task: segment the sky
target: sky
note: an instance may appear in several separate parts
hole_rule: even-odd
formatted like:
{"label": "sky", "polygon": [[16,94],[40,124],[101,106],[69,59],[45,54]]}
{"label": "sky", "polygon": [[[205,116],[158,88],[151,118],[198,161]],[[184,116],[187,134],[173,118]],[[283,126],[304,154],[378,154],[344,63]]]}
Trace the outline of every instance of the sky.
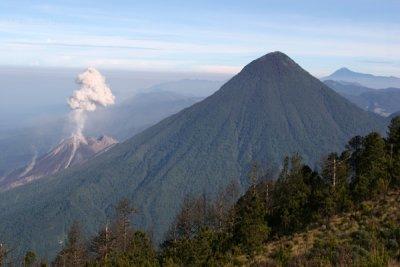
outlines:
{"label": "sky", "polygon": [[120,69],[146,71],[183,72],[235,73],[252,60],[269,52],[282,50],[315,76],[324,76],[343,66],[356,71],[385,75],[400,76],[400,0],[325,0],[235,1],[216,0],[190,1],[159,0],[151,1],[89,1],[48,1],[0,0],[0,66],[83,67],[91,66],[106,69]]}

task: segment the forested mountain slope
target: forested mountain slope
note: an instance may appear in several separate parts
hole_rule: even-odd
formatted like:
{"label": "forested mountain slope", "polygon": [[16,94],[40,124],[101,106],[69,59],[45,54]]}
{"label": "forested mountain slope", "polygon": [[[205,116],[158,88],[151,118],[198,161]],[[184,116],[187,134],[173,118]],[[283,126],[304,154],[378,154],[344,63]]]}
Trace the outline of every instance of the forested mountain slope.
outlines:
{"label": "forested mountain slope", "polygon": [[64,239],[68,228],[74,219],[81,221],[89,233],[96,231],[100,225],[106,222],[115,203],[124,196],[131,199],[140,211],[136,221],[137,225],[153,231],[155,239],[160,241],[173,219],[185,195],[205,193],[212,195],[235,179],[243,188],[247,186],[247,174],[252,162],[257,161],[268,167],[279,164],[284,156],[298,152],[309,164],[316,164],[325,153],[341,150],[349,138],[358,134],[364,134],[373,130],[383,131],[387,121],[380,116],[364,111],[345,99],[308,73],[283,53],[275,52],[266,55],[245,66],[242,71],[222,86],[220,90],[204,100],[169,117],[132,138],[116,146],[100,156],[78,167],[69,169],[58,175],[0,194],[0,234],[5,241],[12,242],[19,248],[31,248],[43,254],[53,255],[59,248],[59,242]]}

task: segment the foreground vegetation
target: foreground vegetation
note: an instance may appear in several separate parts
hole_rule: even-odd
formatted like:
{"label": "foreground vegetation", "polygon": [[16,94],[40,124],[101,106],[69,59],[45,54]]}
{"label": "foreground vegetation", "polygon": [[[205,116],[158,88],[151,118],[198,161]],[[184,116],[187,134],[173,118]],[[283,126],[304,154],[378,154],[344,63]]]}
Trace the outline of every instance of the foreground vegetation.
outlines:
{"label": "foreground vegetation", "polygon": [[[320,170],[314,170],[303,164],[300,157],[296,155],[284,160],[278,179],[272,181],[269,172],[262,172],[257,165],[253,166],[249,174],[250,186],[246,193],[238,199],[238,191],[234,183],[212,199],[202,196],[185,198],[180,211],[169,231],[165,242],[156,250],[147,234],[133,229],[130,220],[136,211],[128,200],[122,200],[116,208],[115,221],[103,228],[89,241],[85,243],[78,222],[71,227],[67,242],[52,264],[58,266],[218,266],[250,265],[275,266],[384,266],[400,264],[400,116],[392,120],[386,139],[376,133],[352,138],[341,154],[332,153],[323,160]],[[41,260],[37,259],[34,252],[28,252],[23,261],[25,266],[46,265]],[[1,245],[0,250],[0,262],[12,264],[7,246]]]}

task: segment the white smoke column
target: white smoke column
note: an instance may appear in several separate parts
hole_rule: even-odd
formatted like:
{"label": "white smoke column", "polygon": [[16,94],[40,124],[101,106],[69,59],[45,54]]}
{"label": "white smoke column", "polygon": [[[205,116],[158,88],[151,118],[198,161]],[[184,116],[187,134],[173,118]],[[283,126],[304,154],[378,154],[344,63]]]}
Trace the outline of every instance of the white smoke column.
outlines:
{"label": "white smoke column", "polygon": [[86,116],[86,112],[94,111],[99,106],[105,107],[114,104],[115,98],[110,89],[107,85],[103,76],[94,68],[90,67],[78,76],[76,82],[80,85],[79,89],[74,91],[72,96],[68,100],[68,104],[72,110],[70,117],[75,129],[74,129],[72,134],[73,146],[71,155],[67,162],[66,167],[70,165],[75,155],[77,149],[80,143],[87,143],[82,133],[84,128]]}
{"label": "white smoke column", "polygon": [[111,90],[107,85],[103,76],[94,68],[90,67],[85,71],[78,76],[76,82],[80,85],[79,89],[74,91],[73,95],[69,98],[68,103],[72,111],[72,112],[70,117],[73,123],[75,128],[73,132],[73,136],[83,137],[82,131],[83,131],[85,123],[85,113],[89,111],[93,111],[99,106],[107,107],[106,106],[114,104],[115,100],[115,96],[112,94]]}

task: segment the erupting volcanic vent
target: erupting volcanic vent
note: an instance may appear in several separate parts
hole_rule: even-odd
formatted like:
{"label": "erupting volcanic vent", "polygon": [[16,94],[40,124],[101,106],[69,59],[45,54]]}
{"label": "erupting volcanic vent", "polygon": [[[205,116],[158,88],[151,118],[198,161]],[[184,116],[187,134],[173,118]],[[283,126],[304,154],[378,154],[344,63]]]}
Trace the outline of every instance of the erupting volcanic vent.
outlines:
{"label": "erupting volcanic vent", "polygon": [[22,185],[43,177],[55,174],[59,171],[75,165],[80,164],[90,158],[106,150],[118,142],[112,138],[107,136],[103,136],[97,139],[92,137],[86,138],[83,134],[86,116],[86,112],[94,111],[99,105],[104,107],[114,104],[115,98],[100,72],[93,68],[89,68],[77,77],[77,84],[79,84],[79,89],[74,91],[73,95],[68,100],[68,104],[71,109],[70,118],[72,129],[70,138],[64,139],[54,148],[46,154],[38,158],[35,156],[27,166],[23,168],[15,170],[6,176],[0,179],[0,189],[7,189]]}
{"label": "erupting volcanic vent", "polygon": [[57,146],[46,154],[36,159],[35,157],[30,164],[9,174],[0,181],[0,189],[7,189],[19,186],[43,177],[51,175],[69,167],[80,164],[93,157],[107,150],[118,142],[114,139],[107,136],[103,136],[97,139],[92,137],[86,138],[81,135],[73,135],[72,137],[61,141]]}

